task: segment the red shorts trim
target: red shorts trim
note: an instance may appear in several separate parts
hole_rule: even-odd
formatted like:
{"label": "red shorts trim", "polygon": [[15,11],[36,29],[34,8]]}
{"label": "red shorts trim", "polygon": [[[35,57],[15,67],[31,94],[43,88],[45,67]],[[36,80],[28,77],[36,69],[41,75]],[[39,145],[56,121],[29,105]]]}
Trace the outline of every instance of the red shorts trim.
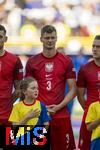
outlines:
{"label": "red shorts trim", "polygon": [[51,136],[50,141],[51,139],[51,149],[54,150],[74,150],[75,148],[75,144],[74,137],[71,124],[70,118],[69,117],[67,118],[57,118],[53,119],[50,123]]}
{"label": "red shorts trim", "polygon": [[86,126],[85,121],[82,121],[81,128],[80,129],[79,142],[78,146],[80,149],[81,150],[90,150],[91,136],[91,132],[88,131]]}

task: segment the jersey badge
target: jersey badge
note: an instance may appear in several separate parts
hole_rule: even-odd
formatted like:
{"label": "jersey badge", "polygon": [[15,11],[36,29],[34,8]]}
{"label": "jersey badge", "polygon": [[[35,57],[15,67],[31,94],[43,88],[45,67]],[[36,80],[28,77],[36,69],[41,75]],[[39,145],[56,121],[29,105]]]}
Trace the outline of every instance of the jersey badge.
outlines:
{"label": "jersey badge", "polygon": [[52,72],[54,68],[54,63],[53,62],[49,62],[45,64],[45,71],[48,72]]}

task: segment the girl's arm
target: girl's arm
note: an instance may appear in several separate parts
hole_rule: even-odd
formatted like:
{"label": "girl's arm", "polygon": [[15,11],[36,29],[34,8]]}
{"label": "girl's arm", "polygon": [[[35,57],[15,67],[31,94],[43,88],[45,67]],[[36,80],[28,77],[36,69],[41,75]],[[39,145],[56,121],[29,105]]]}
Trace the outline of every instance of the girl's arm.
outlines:
{"label": "girl's arm", "polygon": [[25,125],[29,119],[27,116],[26,117],[21,120],[22,121],[17,122],[13,122],[13,125]]}
{"label": "girl's arm", "polygon": [[96,120],[92,122],[87,124],[87,130],[91,131],[96,128],[96,127],[100,125],[100,118],[98,119],[96,119]]}
{"label": "girl's arm", "polygon": [[40,110],[38,109],[34,109],[36,110],[30,110],[24,118],[18,122],[13,122],[13,125],[24,125],[31,119],[39,116],[40,112]]}

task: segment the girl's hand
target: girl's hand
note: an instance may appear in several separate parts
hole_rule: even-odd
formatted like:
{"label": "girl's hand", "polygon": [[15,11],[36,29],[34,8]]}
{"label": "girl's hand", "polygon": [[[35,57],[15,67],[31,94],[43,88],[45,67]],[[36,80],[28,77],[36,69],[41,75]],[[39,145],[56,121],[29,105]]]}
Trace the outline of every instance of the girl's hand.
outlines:
{"label": "girl's hand", "polygon": [[27,118],[30,119],[39,117],[40,111],[39,109],[34,109],[36,110],[30,110],[27,115]]}

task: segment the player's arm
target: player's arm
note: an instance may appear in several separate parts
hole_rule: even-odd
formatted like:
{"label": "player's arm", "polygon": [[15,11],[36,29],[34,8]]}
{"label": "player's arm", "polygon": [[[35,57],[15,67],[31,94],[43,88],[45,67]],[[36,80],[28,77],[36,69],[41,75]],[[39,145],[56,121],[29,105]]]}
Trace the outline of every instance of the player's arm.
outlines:
{"label": "player's arm", "polygon": [[96,127],[100,125],[100,118],[98,119],[95,120],[95,121],[88,123],[87,124],[87,130],[91,131],[96,128]]}
{"label": "player's arm", "polygon": [[62,101],[62,102],[57,105],[51,105],[47,107],[49,112],[52,114],[56,113],[56,112],[64,107],[72,100],[73,100],[73,99],[76,95],[76,80],[74,79],[67,79],[67,82],[69,87],[69,91],[65,97]]}
{"label": "player's arm", "polygon": [[85,88],[77,87],[77,94],[78,100],[80,104],[84,111],[85,107],[85,104],[86,100],[84,96],[85,94]]}
{"label": "player's arm", "polygon": [[55,113],[59,110],[66,106],[72,99],[73,101],[73,99],[76,95],[76,82],[75,77],[76,79],[75,69],[73,65],[72,60],[70,60],[69,64],[66,71],[66,75],[67,83],[69,87],[69,91],[65,97],[62,101],[60,101],[62,102],[57,105],[53,105],[50,107],[49,105],[49,109],[47,106],[49,112],[51,113]]}
{"label": "player's arm", "polygon": [[23,67],[20,59],[18,58],[15,65],[14,74],[13,73],[14,77],[14,90],[13,97],[13,101],[16,101],[17,98],[19,98],[20,90],[20,82],[23,78]]}
{"label": "player's arm", "polygon": [[15,80],[14,82],[14,86],[13,99],[14,103],[20,96],[20,81],[22,80]]}
{"label": "player's arm", "polygon": [[76,80],[74,79],[67,79],[67,82],[69,87],[69,91],[62,102],[58,105],[59,109],[63,108],[65,106],[72,100],[73,100],[73,99],[76,95]]}
{"label": "player's arm", "polygon": [[84,66],[82,66],[79,71],[78,73],[77,82],[77,94],[78,100],[80,104],[84,111],[85,108],[85,104],[86,100],[85,98],[85,94],[87,87],[86,75],[86,71],[84,71]]}

